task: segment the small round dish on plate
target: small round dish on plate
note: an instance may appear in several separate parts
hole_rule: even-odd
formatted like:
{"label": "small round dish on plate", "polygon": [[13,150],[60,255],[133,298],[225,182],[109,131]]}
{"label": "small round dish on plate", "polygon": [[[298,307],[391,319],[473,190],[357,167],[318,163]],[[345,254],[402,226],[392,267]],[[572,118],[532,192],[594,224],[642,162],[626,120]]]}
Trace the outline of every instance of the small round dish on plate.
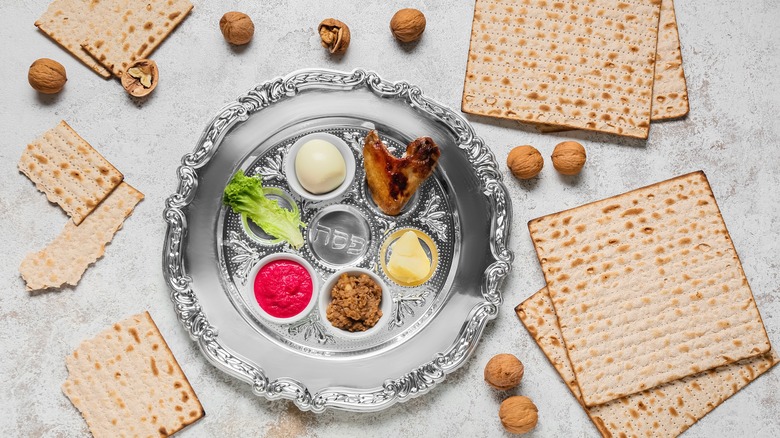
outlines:
{"label": "small round dish on plate", "polygon": [[[379,252],[380,263],[383,271],[390,280],[403,287],[413,287],[425,284],[436,272],[439,261],[438,251],[435,243],[429,235],[418,229],[410,228],[403,228],[391,233],[384,241]],[[409,248],[406,244],[407,239],[414,241],[413,248]],[[420,264],[424,266],[414,266]]]}
{"label": "small round dish on plate", "polygon": [[[369,270],[355,267],[338,270],[326,280],[320,292],[319,301],[319,308],[321,320],[331,333],[344,338],[359,339],[374,335],[387,325],[390,319],[392,308],[392,297],[388,287],[377,274]],[[349,277],[359,277],[365,274],[381,291],[380,302],[369,311],[359,312],[358,306],[355,301],[366,298],[370,293],[355,292],[352,300],[353,304],[350,310],[354,313],[362,313],[359,315],[353,314],[354,318],[343,315],[341,309],[334,309],[333,313],[340,316],[343,323],[363,326],[366,321],[360,321],[361,318],[371,318],[380,312],[378,319],[374,318],[364,325],[372,325],[362,330],[353,331],[335,326],[329,315],[328,309],[333,301],[332,294],[343,274]]]}
{"label": "small round dish on plate", "polygon": [[316,304],[319,290],[319,283],[317,274],[308,261],[297,255],[285,253],[276,253],[263,258],[250,272],[246,286],[246,293],[248,297],[253,297],[257,305],[253,310],[263,318],[273,323],[280,324],[291,324],[299,321],[308,315]]}
{"label": "small round dish on plate", "polygon": [[333,199],[345,193],[350,187],[355,176],[355,159],[348,145],[340,138],[334,135],[322,132],[316,132],[299,138],[290,148],[285,159],[284,168],[288,183],[293,192],[305,199],[316,201],[324,201]]}

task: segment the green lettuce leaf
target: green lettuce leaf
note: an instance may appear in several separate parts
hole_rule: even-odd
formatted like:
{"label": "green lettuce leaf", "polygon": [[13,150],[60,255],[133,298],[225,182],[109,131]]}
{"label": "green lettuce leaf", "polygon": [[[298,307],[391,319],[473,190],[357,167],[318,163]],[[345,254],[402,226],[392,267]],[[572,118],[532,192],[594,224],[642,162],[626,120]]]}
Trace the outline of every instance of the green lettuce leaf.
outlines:
{"label": "green lettuce leaf", "polygon": [[300,248],[304,242],[300,228],[307,225],[300,220],[300,215],[281,207],[277,202],[266,197],[262,185],[262,181],[257,177],[247,177],[241,169],[234,176],[225,189],[223,195],[223,203],[231,207],[235,213],[245,215],[268,234],[274,237],[282,239],[288,242],[296,249]]}

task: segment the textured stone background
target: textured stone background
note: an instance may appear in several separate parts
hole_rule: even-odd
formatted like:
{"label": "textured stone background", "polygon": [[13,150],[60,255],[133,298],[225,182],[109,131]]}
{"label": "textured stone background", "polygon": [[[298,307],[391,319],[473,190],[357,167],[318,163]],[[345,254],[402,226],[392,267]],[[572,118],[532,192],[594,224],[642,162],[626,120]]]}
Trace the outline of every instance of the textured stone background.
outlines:
{"label": "textured stone background", "polygon": [[[525,224],[530,219],[702,168],[708,174],[773,343],[780,346],[780,278],[778,261],[780,218],[780,78],[780,27],[780,2],[772,0],[741,2],[721,0],[678,1],[677,8],[692,110],[686,120],[654,124],[647,142],[586,133],[542,136],[505,121],[468,117],[502,163],[512,146],[534,144],[547,158],[561,138],[574,138],[584,143],[590,158],[582,175],[572,178],[558,176],[548,160],[539,178],[523,184],[506,174],[514,208],[511,246],[516,255],[514,270],[505,286],[501,314],[487,329],[473,359],[427,395],[376,414],[301,413],[288,402],[268,402],[252,395],[250,389],[210,366],[176,321],[160,269],[163,199],[175,189],[175,168],[183,154],[191,150],[208,120],[223,105],[259,82],[305,67],[368,68],[389,79],[403,79],[419,84],[428,95],[459,109],[474,1],[308,1],[197,1],[192,14],[153,56],[161,70],[161,83],[150,99],[139,104],[127,97],[118,82],[102,80],[36,30],[32,23],[45,9],[48,0],[0,1],[0,134],[0,352],[0,436],[85,436],[86,424],[59,388],[66,374],[63,358],[80,343],[117,319],[149,309],[204,404],[207,417],[180,435],[184,437],[219,436],[317,437],[338,436],[502,436],[497,410],[501,399],[515,393],[531,396],[540,409],[540,422],[532,436],[596,436],[597,432],[514,315],[512,308],[544,284]],[[24,144],[64,118],[125,174],[127,180],[147,195],[108,248],[105,258],[88,270],[78,287],[30,297],[16,269],[25,254],[42,247],[57,234],[68,218],[15,169]],[[691,437],[780,435],[780,370],[774,369],[711,413],[686,434]],[[513,352],[526,363],[526,376],[520,388],[505,394],[493,391],[481,381],[485,361],[498,352]],[[26,84],[27,67],[38,57],[52,57],[66,66],[69,78],[65,91],[56,97],[40,97]],[[387,25],[396,8],[416,6],[429,17],[425,36],[416,47],[400,47],[391,37]],[[223,12],[240,9],[252,15],[257,28],[253,43],[242,50],[228,47],[216,25]],[[314,29],[328,15],[344,20],[352,28],[352,44],[343,59],[331,59],[321,47]]]}

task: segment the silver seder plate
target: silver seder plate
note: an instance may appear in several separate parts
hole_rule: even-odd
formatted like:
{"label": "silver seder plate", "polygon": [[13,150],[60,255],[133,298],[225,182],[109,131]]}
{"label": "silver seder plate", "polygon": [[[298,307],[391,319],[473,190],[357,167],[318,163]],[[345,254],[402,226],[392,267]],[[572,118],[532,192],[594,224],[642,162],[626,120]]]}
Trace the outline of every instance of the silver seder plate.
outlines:
{"label": "silver seder plate", "polygon": [[[377,411],[426,392],[469,359],[487,322],[496,317],[501,300],[500,286],[511,268],[512,254],[507,247],[511,205],[494,157],[466,120],[452,110],[423,95],[418,87],[402,82],[387,82],[371,71],[351,71],[302,70],[259,85],[221,110],[206,128],[194,151],[184,156],[178,172],[178,190],[166,200],[167,229],[163,257],[163,269],[178,317],[209,361],[222,370],[252,385],[253,392],[269,399],[291,399],[300,409],[320,412],[332,408],[355,411]],[[320,284],[341,267],[361,267],[377,273],[389,289],[393,304],[389,322],[368,337],[343,337],[322,316],[317,306],[303,319],[291,324],[272,323],[258,315],[256,302],[247,291],[251,269],[266,256],[283,252],[298,254],[314,267]],[[419,189],[399,216],[386,216],[375,206],[366,186],[362,155],[363,139],[374,128],[393,154],[402,155],[408,142],[420,136],[431,136],[443,151],[436,172]],[[301,198],[289,187],[283,164],[291,144],[306,134],[325,132],[345,140],[356,160],[355,178],[346,193],[332,200],[315,202]],[[259,227],[222,205],[222,191],[237,170],[261,177],[268,196],[277,199],[283,207],[298,210],[305,224],[305,244],[299,251],[265,234]],[[420,286],[400,286],[388,277],[381,260],[389,239],[403,229],[413,229],[429,237],[425,252],[439,254],[432,277]]]}

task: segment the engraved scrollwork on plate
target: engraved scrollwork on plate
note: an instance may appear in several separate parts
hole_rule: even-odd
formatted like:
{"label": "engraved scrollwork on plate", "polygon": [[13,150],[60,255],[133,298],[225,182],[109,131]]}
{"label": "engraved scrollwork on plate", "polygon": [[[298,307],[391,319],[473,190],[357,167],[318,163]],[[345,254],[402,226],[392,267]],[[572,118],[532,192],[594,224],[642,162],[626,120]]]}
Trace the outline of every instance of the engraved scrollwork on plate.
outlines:
{"label": "engraved scrollwork on plate", "polygon": [[427,200],[424,208],[417,218],[418,221],[428,227],[432,232],[436,234],[438,239],[445,241],[448,240],[447,225],[442,219],[446,214],[446,212],[440,208],[442,203],[441,198],[437,195],[433,195]]}
{"label": "engraved scrollwork on plate", "polygon": [[359,411],[373,411],[384,408],[396,402],[424,394],[434,387],[448,375],[462,365],[470,356],[475,348],[487,321],[495,317],[497,313],[497,307],[489,303],[484,303],[471,310],[467,323],[461,329],[456,340],[447,351],[439,354],[431,362],[424,364],[399,378],[385,381],[380,389],[361,393],[329,390],[320,391],[312,397],[312,410],[319,412],[329,406],[335,408]]}
{"label": "engraved scrollwork on plate", "polygon": [[[363,190],[361,190],[361,184],[353,184],[351,188],[343,195],[342,201],[351,201],[355,203],[360,203],[364,199],[363,194]],[[356,172],[356,179],[361,180],[362,178],[362,172]]]}
{"label": "engraved scrollwork on plate", "polygon": [[[511,207],[495,157],[462,116],[443,105],[423,95],[419,88],[403,81],[387,82],[374,73],[361,70],[342,72],[320,69],[311,69],[296,72],[261,84],[222,109],[206,128],[193,151],[185,155],[177,171],[178,181],[177,191],[167,198],[164,214],[167,227],[163,252],[163,270],[178,319],[211,362],[224,371],[251,384],[254,393],[272,400],[281,398],[292,400],[300,409],[321,412],[328,408],[358,411],[375,411],[426,392],[464,363],[473,352],[488,320],[495,318],[501,298],[500,288],[510,269],[513,256],[507,245]],[[210,324],[192,288],[192,279],[186,272],[183,250],[186,245],[188,223],[185,209],[190,205],[198,186],[197,170],[206,165],[216,152],[223,138],[232,127],[246,120],[254,113],[310,89],[353,90],[364,88],[381,97],[404,101],[419,113],[442,123],[457,139],[458,146],[471,162],[491,210],[490,247],[493,259],[483,274],[482,301],[473,307],[454,341],[446,351],[440,353],[431,361],[398,378],[387,380],[381,387],[372,389],[346,388],[325,388],[313,394],[299,381],[285,376],[271,381],[260,367],[233,354],[220,343],[218,329]],[[305,335],[311,325],[301,325],[296,333]],[[362,144],[350,142],[352,149],[362,150]],[[313,327],[310,336],[318,336]],[[435,234],[437,229],[428,225]]]}
{"label": "engraved scrollwork on plate", "polygon": [[266,157],[262,165],[254,173],[262,176],[264,180],[269,180],[274,179],[282,181],[285,180],[283,166],[285,153],[283,148],[279,153]]}
{"label": "engraved scrollwork on plate", "polygon": [[264,395],[270,400],[283,399],[293,400],[297,406],[311,406],[312,397],[311,393],[299,382],[293,379],[287,378],[281,378],[269,383],[265,389]]}
{"label": "engraved scrollwork on plate", "polygon": [[318,344],[327,344],[335,342],[333,336],[328,333],[325,327],[322,323],[317,313],[316,312],[298,322],[290,325],[288,329],[288,333],[294,336],[303,333],[304,339],[314,338]]}
{"label": "engraved scrollwork on plate", "polygon": [[260,253],[253,248],[234,231],[229,231],[229,238],[226,243],[235,253],[230,257],[230,261],[236,266],[235,277],[239,279],[242,285],[246,284],[247,277],[250,271],[261,258]]}
{"label": "engraved scrollwork on plate", "polygon": [[396,294],[393,298],[393,317],[388,327],[391,330],[404,325],[405,319],[408,316],[414,316],[415,312],[414,307],[419,308],[423,306],[430,291],[427,289],[420,292]]}
{"label": "engraved scrollwork on plate", "polygon": [[357,131],[347,131],[342,134],[342,137],[349,146],[353,150],[358,153],[362,154],[364,138],[362,133]]}
{"label": "engraved scrollwork on plate", "polygon": [[393,380],[385,383],[383,387],[384,391],[402,399],[416,394],[425,392],[435,385],[436,382],[444,378],[445,373],[441,365],[442,358],[438,358],[432,362],[424,365],[418,368],[399,379]]}
{"label": "engraved scrollwork on plate", "polygon": [[389,233],[398,226],[397,222],[392,220],[386,219],[376,215],[373,219],[376,225],[377,230],[379,231],[381,236],[385,236],[389,234]]}

